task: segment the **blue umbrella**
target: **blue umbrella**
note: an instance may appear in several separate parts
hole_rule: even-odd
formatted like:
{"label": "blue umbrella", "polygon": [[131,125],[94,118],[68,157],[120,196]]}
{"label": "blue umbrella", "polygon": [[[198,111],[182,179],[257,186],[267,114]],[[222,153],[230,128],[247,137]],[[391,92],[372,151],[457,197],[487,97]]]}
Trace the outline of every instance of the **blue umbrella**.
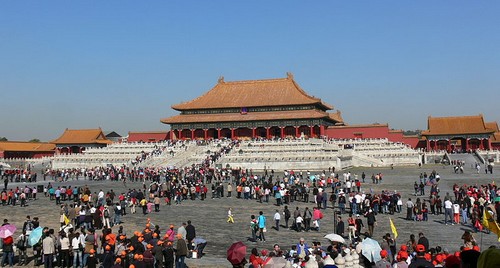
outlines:
{"label": "blue umbrella", "polygon": [[29,245],[32,246],[38,243],[40,240],[42,236],[43,227],[38,227],[33,230],[32,231],[29,236]]}
{"label": "blue umbrella", "polygon": [[369,238],[365,238],[362,242],[362,254],[371,262],[376,262],[380,260],[381,260],[380,252],[381,250],[380,244],[376,240]]}

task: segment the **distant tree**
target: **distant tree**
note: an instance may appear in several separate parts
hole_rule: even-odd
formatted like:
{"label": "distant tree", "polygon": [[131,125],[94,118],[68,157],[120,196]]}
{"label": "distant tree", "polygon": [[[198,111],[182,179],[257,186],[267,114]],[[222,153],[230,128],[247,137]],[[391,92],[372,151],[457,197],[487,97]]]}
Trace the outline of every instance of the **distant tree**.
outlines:
{"label": "distant tree", "polygon": [[7,141],[9,140],[5,137],[0,137],[0,141]]}
{"label": "distant tree", "polygon": [[40,142],[40,140],[35,138],[35,139],[30,140],[29,142],[36,143]]}
{"label": "distant tree", "polygon": [[421,134],[422,130],[407,130],[403,131],[403,134],[407,136],[417,135],[418,137]]}

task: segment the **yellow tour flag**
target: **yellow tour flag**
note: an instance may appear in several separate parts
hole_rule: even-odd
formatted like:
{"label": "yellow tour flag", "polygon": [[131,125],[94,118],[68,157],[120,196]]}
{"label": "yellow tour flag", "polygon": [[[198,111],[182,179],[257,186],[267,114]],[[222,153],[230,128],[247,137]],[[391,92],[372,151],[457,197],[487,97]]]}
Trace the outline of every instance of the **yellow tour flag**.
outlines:
{"label": "yellow tour flag", "polygon": [[493,219],[491,214],[488,212],[487,211],[486,207],[483,212],[483,216],[482,223],[484,227],[488,229],[492,232],[496,234],[498,238],[498,241],[500,241],[500,228],[497,222]]}
{"label": "yellow tour flag", "polygon": [[71,222],[70,221],[68,217],[64,214],[63,213],[64,224],[67,225]]}
{"label": "yellow tour flag", "polygon": [[391,218],[389,218],[390,222],[390,224],[391,230],[394,235],[395,240],[398,236],[398,233],[396,228]]}

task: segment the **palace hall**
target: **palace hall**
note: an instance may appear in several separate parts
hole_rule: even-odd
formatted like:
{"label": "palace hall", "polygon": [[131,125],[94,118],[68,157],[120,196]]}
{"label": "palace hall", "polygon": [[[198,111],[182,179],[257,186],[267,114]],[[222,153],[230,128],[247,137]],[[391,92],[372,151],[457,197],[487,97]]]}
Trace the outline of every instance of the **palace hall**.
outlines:
{"label": "palace hall", "polygon": [[497,122],[485,122],[482,114],[478,115],[449,117],[428,117],[428,129],[420,133],[426,142],[426,147],[427,151],[436,150],[445,150],[449,152],[466,152],[479,149],[484,150],[498,149],[498,138],[500,137]]}
{"label": "palace hall", "polygon": [[160,121],[171,126],[170,139],[215,139],[220,138],[243,139],[260,138],[321,137],[325,135],[325,129],[330,126],[343,125],[343,120],[339,111],[328,112],[334,108],[320,99],[307,94],[296,82],[290,72],[286,78],[240,81],[225,81],[222,76],[213,88],[201,96],[192,100],[171,106],[173,109],[181,113]]}

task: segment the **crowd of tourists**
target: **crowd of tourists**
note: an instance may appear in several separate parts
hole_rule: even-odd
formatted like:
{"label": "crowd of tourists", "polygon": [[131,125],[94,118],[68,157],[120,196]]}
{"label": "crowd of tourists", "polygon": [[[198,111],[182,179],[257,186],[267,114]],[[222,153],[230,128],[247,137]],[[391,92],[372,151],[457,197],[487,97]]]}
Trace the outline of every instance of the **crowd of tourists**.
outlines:
{"label": "crowd of tourists", "polygon": [[[146,267],[185,268],[185,257],[191,257],[194,251],[197,258],[201,258],[207,241],[196,235],[196,229],[189,220],[175,229],[172,223],[167,230],[161,230],[159,225],[154,225],[147,219],[144,229],[135,231],[129,234],[121,227],[114,232],[109,228],[104,227],[101,233],[96,232],[95,228],[82,226],[74,228],[70,225],[62,226],[60,230],[46,228],[42,229],[38,239],[31,238],[37,231],[40,225],[37,218],[31,220],[29,215],[23,225],[22,234],[15,238],[9,236],[2,239],[2,247],[3,251],[2,266],[9,265],[11,268],[14,264],[14,244],[17,249],[18,265],[28,265],[51,267],[75,267],[134,268]],[[28,248],[32,248],[33,256],[28,256]],[[3,225],[10,224],[6,218]]]}

